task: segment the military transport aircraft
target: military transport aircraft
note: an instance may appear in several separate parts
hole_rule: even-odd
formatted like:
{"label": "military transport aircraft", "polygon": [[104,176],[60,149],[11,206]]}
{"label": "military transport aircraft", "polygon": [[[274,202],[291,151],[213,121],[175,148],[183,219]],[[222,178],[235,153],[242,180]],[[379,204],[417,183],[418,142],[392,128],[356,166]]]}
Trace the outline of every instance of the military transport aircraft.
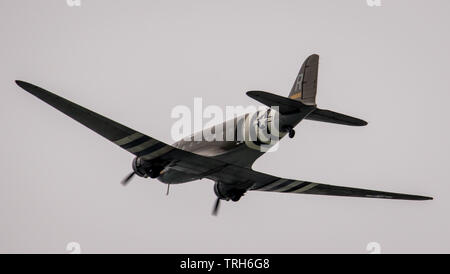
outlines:
{"label": "military transport aircraft", "polygon": [[[248,191],[260,191],[325,195],[412,200],[428,200],[433,198],[413,195],[378,191],[323,184],[277,177],[252,170],[251,165],[266,152],[256,148],[260,147],[263,141],[259,140],[208,141],[182,140],[170,145],[127,127],[76,104],[39,87],[23,81],[15,81],[20,87],[109,140],[122,148],[135,155],[132,165],[133,171],[122,182],[123,186],[127,184],[134,175],[146,178],[156,178],[160,181],[169,185],[188,182],[205,178],[215,181],[214,189],[217,199],[212,212],[216,216],[219,206],[220,200],[237,201]],[[256,120],[257,124],[268,124],[277,112],[279,133],[280,139],[286,135],[293,139],[295,134],[294,127],[304,119],[353,126],[363,126],[368,125],[365,121],[335,112],[318,108],[315,101],[317,86],[319,56],[314,54],[308,57],[302,66],[288,97],[281,96],[261,91],[248,91],[247,95],[269,107],[266,111],[258,114]],[[239,123],[233,123],[236,131]],[[248,118],[248,114],[244,114],[243,119]],[[224,121],[223,127],[227,127]],[[277,111],[271,107],[275,106]]]}

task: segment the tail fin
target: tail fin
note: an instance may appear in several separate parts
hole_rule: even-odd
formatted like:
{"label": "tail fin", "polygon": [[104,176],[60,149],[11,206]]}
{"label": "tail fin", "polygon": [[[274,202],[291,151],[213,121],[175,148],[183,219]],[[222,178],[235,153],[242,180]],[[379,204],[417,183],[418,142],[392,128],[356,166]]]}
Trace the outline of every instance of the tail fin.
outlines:
{"label": "tail fin", "polygon": [[319,55],[313,54],[307,58],[304,62],[296,79],[289,95],[289,98],[295,100],[299,101],[307,105],[316,105],[315,99],[317,91],[318,66],[319,64]]}

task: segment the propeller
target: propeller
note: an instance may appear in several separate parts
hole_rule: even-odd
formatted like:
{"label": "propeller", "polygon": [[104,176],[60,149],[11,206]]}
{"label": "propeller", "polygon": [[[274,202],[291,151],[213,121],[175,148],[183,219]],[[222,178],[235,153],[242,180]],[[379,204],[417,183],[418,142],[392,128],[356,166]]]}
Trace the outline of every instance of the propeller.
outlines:
{"label": "propeller", "polygon": [[121,181],[121,184],[124,186],[126,186],[135,174],[134,170],[133,172],[132,172],[125,178]]}
{"label": "propeller", "polygon": [[214,206],[213,210],[212,215],[217,216],[220,205],[220,198],[217,198],[217,199]]}

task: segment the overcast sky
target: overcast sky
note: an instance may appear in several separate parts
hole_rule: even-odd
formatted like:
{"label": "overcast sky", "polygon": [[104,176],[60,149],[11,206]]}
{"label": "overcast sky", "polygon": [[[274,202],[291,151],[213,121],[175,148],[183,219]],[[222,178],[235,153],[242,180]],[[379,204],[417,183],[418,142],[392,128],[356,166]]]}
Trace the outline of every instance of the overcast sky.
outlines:
{"label": "overcast sky", "polygon": [[[181,253],[365,253],[368,242],[379,242],[382,253],[450,252],[450,222],[448,215],[450,204],[450,147],[449,143],[450,59],[450,1],[382,0],[382,7],[369,7],[364,0],[332,1],[132,1],[82,0],[80,7],[69,7],[64,0],[28,1],[2,0],[0,4],[0,121],[2,128],[0,147],[0,252],[66,253],[67,242],[79,242],[83,253],[112,252]],[[213,183],[207,180],[172,186],[170,196],[165,196],[165,185],[155,180],[137,178],[125,189],[119,181],[131,171],[132,155],[57,111],[16,86],[14,80],[21,79],[41,86],[128,126],[171,144],[172,109],[177,105],[193,106],[194,97],[202,97],[204,105],[258,105],[244,94],[248,90],[263,90],[287,96],[304,59],[314,52],[320,55],[317,105],[369,121],[368,127],[357,128],[307,121],[298,125],[295,139],[283,139],[277,152],[266,154],[255,163],[253,169],[283,177],[330,184],[432,196],[434,201],[398,201],[271,193],[248,193],[239,203],[223,202],[218,218],[210,215],[214,200]]]}

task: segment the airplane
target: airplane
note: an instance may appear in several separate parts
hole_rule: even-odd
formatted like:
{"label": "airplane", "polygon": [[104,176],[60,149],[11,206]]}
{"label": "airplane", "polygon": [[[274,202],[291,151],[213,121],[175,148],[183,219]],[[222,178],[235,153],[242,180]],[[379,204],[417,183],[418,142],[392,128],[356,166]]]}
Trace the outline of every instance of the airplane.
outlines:
{"label": "airplane", "polygon": [[[124,149],[136,156],[132,162],[132,171],[121,183],[126,186],[135,175],[145,178],[155,178],[167,185],[185,183],[205,178],[214,181],[214,191],[217,197],[213,210],[213,215],[217,215],[221,200],[237,202],[248,191],[258,191],[306,194],[375,198],[409,200],[433,200],[431,197],[371,190],[331,185],[277,177],[253,170],[250,166],[267,151],[258,149],[264,142],[257,136],[256,140],[194,141],[195,138],[185,138],[170,145],[125,126],[37,86],[20,80],[15,80],[18,86]],[[281,96],[263,91],[248,91],[247,95],[270,108],[257,114],[253,122],[258,125],[262,124],[269,128],[269,121],[278,114],[278,134],[280,139],[287,135],[292,139],[295,135],[294,127],[304,119],[350,126],[364,126],[368,123],[360,119],[317,107],[316,100],[319,59],[318,54],[313,54],[304,61],[288,97]],[[250,117],[248,113],[234,119],[242,121]],[[223,134],[226,134],[228,124],[224,122],[221,126],[226,128]],[[238,131],[238,123],[233,123],[233,130]],[[195,136],[201,133],[194,133],[191,137]]]}

